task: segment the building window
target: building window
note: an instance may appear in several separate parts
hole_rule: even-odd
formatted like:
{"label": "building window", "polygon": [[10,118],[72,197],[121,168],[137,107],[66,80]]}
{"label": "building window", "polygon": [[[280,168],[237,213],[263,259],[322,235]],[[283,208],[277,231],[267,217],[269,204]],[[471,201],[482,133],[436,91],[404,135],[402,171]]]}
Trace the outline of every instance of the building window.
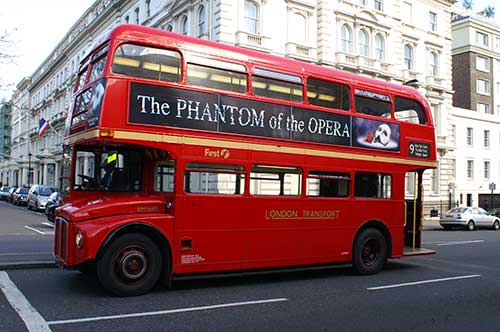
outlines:
{"label": "building window", "polygon": [[344,24],[341,29],[341,39],[342,51],[346,53],[351,53],[352,35],[351,30],[347,24]]}
{"label": "building window", "polygon": [[404,49],[404,64],[406,69],[408,70],[412,70],[413,68],[413,48],[411,45],[407,44],[405,44]]}
{"label": "building window", "polygon": [[473,179],[473,172],[474,164],[473,160],[467,160],[467,178],[472,179]]}
{"label": "building window", "polygon": [[130,23],[130,19],[128,15],[126,16],[125,17],[125,23],[128,24]]}
{"label": "building window", "polygon": [[181,32],[183,35],[187,35],[188,33],[188,20],[187,16],[183,16],[181,20]]}
{"label": "building window", "polygon": [[490,161],[484,161],[484,177],[485,179],[489,179],[490,177]]}
{"label": "building window", "polygon": [[255,2],[246,0],[248,1],[245,1],[244,14],[245,12],[244,20],[246,31],[246,32],[254,34],[258,34],[259,32],[258,26],[259,24],[259,7]]}
{"label": "building window", "polygon": [[431,187],[432,193],[437,194],[439,194],[440,190],[439,189],[440,184],[439,173],[439,167],[437,168],[432,170],[432,178]]}
{"label": "building window", "polygon": [[383,1],[381,0],[374,0],[374,8],[377,10],[382,11],[383,9]]}
{"label": "building window", "polygon": [[375,36],[375,57],[377,60],[384,61],[385,57],[385,44],[383,36],[380,33]]}
{"label": "building window", "polygon": [[489,148],[490,146],[490,131],[488,130],[484,130],[484,148]]}
{"label": "building window", "polygon": [[439,73],[439,58],[437,53],[433,51],[432,50],[429,54],[429,75],[435,77],[437,77]]}
{"label": "building window", "polygon": [[490,105],[485,103],[477,103],[477,112],[485,114],[491,114],[490,107]]}
{"label": "building window", "polygon": [[440,105],[438,104],[431,104],[431,110],[434,122],[435,127],[438,134],[438,136],[441,132],[440,127],[441,127],[440,114]]}
{"label": "building window", "polygon": [[495,47],[497,51],[500,50],[500,39],[499,37],[495,37]]}
{"label": "building window", "polygon": [[469,127],[467,129],[467,144],[468,146],[472,146],[473,144],[473,128]]}
{"label": "building window", "polygon": [[484,33],[478,32],[476,32],[476,45],[482,47],[488,47],[488,35]]}
{"label": "building window", "polygon": [[433,12],[429,12],[429,29],[434,32],[438,31],[437,30],[437,14]]}
{"label": "building window", "polygon": [[146,0],[146,12],[148,19],[151,15],[151,0]]}
{"label": "building window", "polygon": [[490,95],[490,83],[488,80],[478,79],[476,81],[476,93],[484,95]]}
{"label": "building window", "polygon": [[290,17],[289,36],[289,40],[292,42],[302,46],[306,45],[306,35],[307,31],[306,26],[306,20],[305,16],[297,13],[293,13]]}
{"label": "building window", "polygon": [[201,36],[207,34],[206,15],[206,11],[204,6],[200,6],[198,13],[198,35]]}
{"label": "building window", "polygon": [[166,30],[166,31],[171,32],[173,31],[173,27],[171,24],[167,25]]}
{"label": "building window", "polygon": [[359,33],[358,53],[358,55],[367,57],[368,55],[368,36],[366,31],[364,30],[360,30]]}
{"label": "building window", "polygon": [[140,23],[140,10],[138,6],[135,10],[135,22],[138,26]]}
{"label": "building window", "polygon": [[476,56],[476,70],[482,71],[485,72],[489,72],[489,65],[490,61],[489,58],[482,57],[480,56]]}

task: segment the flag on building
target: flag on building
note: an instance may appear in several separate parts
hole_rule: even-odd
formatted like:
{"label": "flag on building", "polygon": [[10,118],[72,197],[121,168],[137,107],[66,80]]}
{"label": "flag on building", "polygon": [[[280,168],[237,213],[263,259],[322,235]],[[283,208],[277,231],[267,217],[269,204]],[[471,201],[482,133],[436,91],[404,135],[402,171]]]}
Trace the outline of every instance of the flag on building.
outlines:
{"label": "flag on building", "polygon": [[39,137],[42,137],[45,132],[49,127],[49,124],[42,116],[39,121]]}

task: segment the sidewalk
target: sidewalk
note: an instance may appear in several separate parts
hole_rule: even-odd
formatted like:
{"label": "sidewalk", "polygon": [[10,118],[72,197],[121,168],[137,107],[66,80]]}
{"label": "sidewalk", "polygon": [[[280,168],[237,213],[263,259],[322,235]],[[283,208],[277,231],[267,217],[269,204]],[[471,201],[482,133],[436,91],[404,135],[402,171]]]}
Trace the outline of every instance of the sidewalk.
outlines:
{"label": "sidewalk", "polygon": [[22,235],[0,235],[0,270],[11,269],[40,268],[50,268],[55,267],[54,258],[52,253],[53,239],[52,237],[37,237]]}
{"label": "sidewalk", "polygon": [[439,230],[443,229],[439,222],[439,217],[425,217],[423,221],[423,230]]}

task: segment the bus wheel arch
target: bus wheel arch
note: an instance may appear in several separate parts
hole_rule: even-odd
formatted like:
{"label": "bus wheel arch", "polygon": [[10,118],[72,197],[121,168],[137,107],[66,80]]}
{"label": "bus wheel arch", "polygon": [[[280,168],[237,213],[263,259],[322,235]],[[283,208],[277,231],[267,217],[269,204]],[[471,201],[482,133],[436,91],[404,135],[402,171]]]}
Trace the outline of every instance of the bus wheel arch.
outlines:
{"label": "bus wheel arch", "polygon": [[352,254],[352,261],[353,267],[356,273],[363,275],[373,274],[377,273],[382,269],[386,262],[387,258],[391,256],[392,250],[392,240],[389,232],[387,228],[381,221],[372,220],[367,222],[360,228],[359,228],[353,241]]}
{"label": "bus wheel arch", "polygon": [[[120,292],[119,290],[111,290],[116,294],[122,296],[130,296],[139,295],[145,293],[156,285],[160,281],[165,285],[170,286],[172,273],[172,253],[170,243],[163,233],[153,226],[142,223],[133,223],[118,228],[109,234],[101,246],[96,256],[96,264],[99,277],[99,262],[111,260],[109,250],[116,250],[116,242],[137,241],[143,246],[143,251],[149,251],[154,264],[159,266],[152,266],[153,273],[157,273],[154,269],[159,269],[159,276],[155,278],[154,285],[145,287],[149,289],[140,289]],[[137,250],[127,255],[137,257],[140,262],[141,259],[141,250]],[[158,251],[160,262],[155,262],[156,258],[154,251]],[[101,271],[101,276],[105,278],[103,275],[104,271]]]}

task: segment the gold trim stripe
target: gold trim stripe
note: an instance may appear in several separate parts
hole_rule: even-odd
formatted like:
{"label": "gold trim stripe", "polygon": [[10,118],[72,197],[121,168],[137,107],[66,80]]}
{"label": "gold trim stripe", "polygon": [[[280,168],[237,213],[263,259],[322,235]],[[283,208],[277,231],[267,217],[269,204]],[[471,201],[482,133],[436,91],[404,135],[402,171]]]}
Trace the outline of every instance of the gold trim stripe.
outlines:
{"label": "gold trim stripe", "polygon": [[[114,131],[114,138],[144,141],[150,141],[162,143],[181,144],[213,147],[220,148],[228,148],[266,152],[293,154],[322,157],[326,157],[364,161],[371,161],[389,163],[394,163],[419,166],[429,168],[437,168],[437,162],[418,160],[412,160],[395,157],[387,157],[361,154],[357,154],[324,150],[316,150],[282,146],[251,143],[228,141],[223,141],[206,138],[199,138],[180,136],[165,134],[157,134],[123,131],[117,131]],[[65,139],[66,144],[72,144],[78,141],[93,138],[99,137],[99,130],[96,129],[91,131],[73,136]]]}

